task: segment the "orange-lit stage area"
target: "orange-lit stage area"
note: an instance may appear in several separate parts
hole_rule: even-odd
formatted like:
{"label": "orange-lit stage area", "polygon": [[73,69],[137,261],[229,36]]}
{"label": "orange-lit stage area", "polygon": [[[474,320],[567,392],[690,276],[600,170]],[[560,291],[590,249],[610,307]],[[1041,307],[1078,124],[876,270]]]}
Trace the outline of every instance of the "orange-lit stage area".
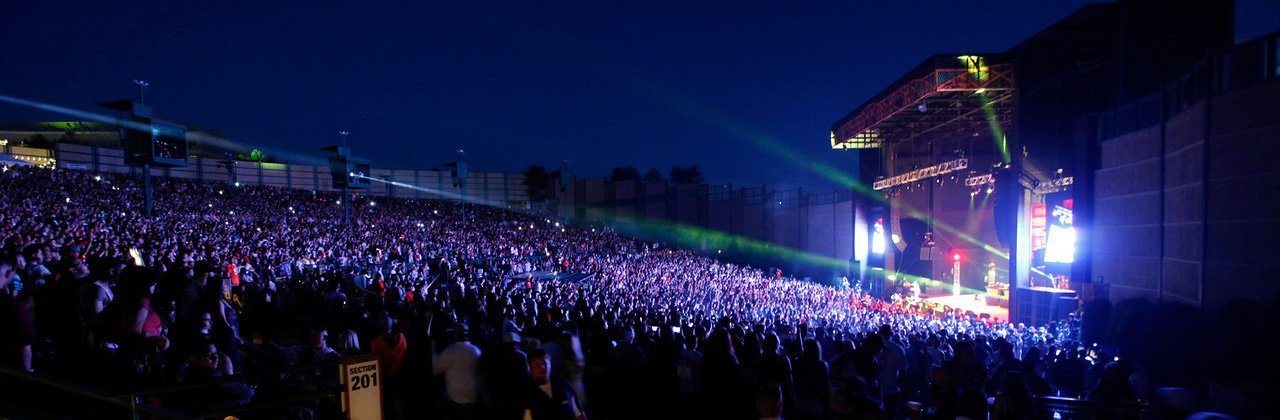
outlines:
{"label": "orange-lit stage area", "polygon": [[960,295],[946,295],[926,298],[925,300],[933,304],[946,306],[966,312],[971,312],[978,317],[983,317],[984,313],[993,322],[1007,322],[1009,318],[1008,309],[1000,306],[992,306],[988,305],[984,296],[975,294],[964,294]]}

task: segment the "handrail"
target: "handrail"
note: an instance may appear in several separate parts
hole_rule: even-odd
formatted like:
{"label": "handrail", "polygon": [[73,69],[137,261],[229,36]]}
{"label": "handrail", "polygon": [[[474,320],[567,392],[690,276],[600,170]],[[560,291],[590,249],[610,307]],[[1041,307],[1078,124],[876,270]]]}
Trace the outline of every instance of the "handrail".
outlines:
{"label": "handrail", "polygon": [[1150,405],[1144,400],[1135,400],[1131,402],[1118,403],[1076,398],[1049,396],[1038,396],[1033,398],[1035,410],[1045,414],[1050,412],[1061,415],[1063,419],[1073,419],[1080,415],[1090,418],[1100,413],[1108,413],[1112,414],[1125,413],[1132,415],[1132,418],[1142,418],[1150,409]]}
{"label": "handrail", "polygon": [[[325,369],[337,369],[341,364],[340,360],[296,365],[282,369],[251,374],[224,377],[211,381],[162,387],[115,395],[84,385],[66,381],[46,375],[19,371],[0,366],[0,375],[49,387],[56,390],[110,405],[133,412],[136,419],[138,414],[154,415],[164,418],[188,418],[192,415],[140,402],[143,397],[148,396],[202,389],[228,382],[274,376],[282,374]],[[321,380],[313,381],[325,389],[296,395],[259,404],[251,403],[243,406],[201,414],[194,416],[200,418],[223,417],[230,414],[270,408],[289,403],[335,394],[343,389],[340,383]]]}
{"label": "handrail", "polygon": [[341,361],[327,361],[307,364],[290,366],[282,369],[256,373],[220,377],[213,380],[200,382],[154,388],[114,396],[118,398],[133,396],[146,396],[185,391],[203,388],[228,382],[239,381],[302,371],[315,370],[330,367],[336,368],[341,365]]}
{"label": "handrail", "polygon": [[299,401],[309,400],[335,394],[335,391],[329,390],[321,390],[297,395],[260,404],[255,404],[251,403],[246,405],[224,410],[190,415],[187,417],[202,418],[224,418],[234,414],[250,411],[266,409],[282,406]]}
{"label": "handrail", "polygon": [[[313,383],[317,383],[323,389],[316,391],[303,393],[266,402],[251,402],[247,404],[211,412],[195,414],[183,414],[165,410],[170,414],[161,414],[168,417],[181,418],[223,418],[232,414],[267,409],[284,405],[290,403],[307,400],[340,393],[345,389],[341,384],[313,378]],[[235,381],[241,381],[290,373],[319,370],[330,368],[337,368],[341,365],[341,361],[328,361],[290,366],[282,369],[252,374],[222,377],[215,380],[147,390],[128,394],[136,401],[140,396],[165,394],[205,388],[219,384]],[[147,404],[137,404],[136,409],[141,412],[152,413],[158,410],[164,410]]]}
{"label": "handrail", "polygon": [[128,396],[112,396],[102,391],[67,382],[44,375],[31,372],[24,372],[13,370],[8,367],[0,367],[0,374],[26,381],[30,381],[56,389],[99,401],[109,403],[125,408],[129,408],[131,403],[124,401],[120,399]]}
{"label": "handrail", "polygon": [[0,374],[24,381],[28,381],[53,388],[57,390],[100,402],[107,403],[136,413],[138,412],[172,418],[183,418],[182,414],[173,411],[147,405],[138,405],[133,395],[112,396],[103,391],[36,373],[16,371],[6,367],[0,367]]}

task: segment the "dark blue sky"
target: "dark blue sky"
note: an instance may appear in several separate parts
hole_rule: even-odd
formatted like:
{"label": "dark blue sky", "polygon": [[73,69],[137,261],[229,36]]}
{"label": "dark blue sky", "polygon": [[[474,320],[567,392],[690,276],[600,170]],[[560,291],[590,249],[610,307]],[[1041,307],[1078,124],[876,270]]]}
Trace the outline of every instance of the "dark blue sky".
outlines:
{"label": "dark blue sky", "polygon": [[[410,1],[400,2],[310,1],[268,6],[256,1],[50,2],[15,0],[0,8],[8,18],[0,28],[0,93],[90,111],[98,101],[133,97],[132,78],[150,81],[147,99],[159,116],[220,130],[227,138],[250,147],[320,156],[317,148],[337,142],[337,130],[348,129],[354,152],[384,167],[429,168],[455,159],[454,150],[464,148],[473,170],[521,172],[530,163],[556,168],[566,159],[577,177],[603,177],[613,166],[657,167],[665,174],[672,165],[700,165],[709,181],[739,184],[784,183],[831,188],[835,186],[793,162],[810,159],[847,169],[852,155],[828,149],[828,126],[934,52],[1003,51],[1088,2],[1069,0],[906,1],[873,2],[837,1]],[[1280,6],[1272,0],[1239,0],[1237,38],[1250,38],[1280,28]],[[63,120],[67,117],[0,103],[0,120]],[[779,157],[779,149],[791,152],[792,160]]]}

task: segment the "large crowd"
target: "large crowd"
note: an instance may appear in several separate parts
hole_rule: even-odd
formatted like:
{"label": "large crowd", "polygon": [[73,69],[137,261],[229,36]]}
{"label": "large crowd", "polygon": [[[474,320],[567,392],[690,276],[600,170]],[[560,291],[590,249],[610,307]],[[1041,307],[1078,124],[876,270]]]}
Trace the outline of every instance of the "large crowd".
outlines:
{"label": "large crowd", "polygon": [[[156,178],[154,217],[142,217],[140,183],[126,176],[10,167],[0,177],[0,365],[121,392],[192,383],[211,384],[197,393],[158,394],[146,402],[178,410],[207,410],[240,406],[333,379],[321,374],[263,378],[249,375],[373,352],[381,362],[387,418],[507,419],[534,418],[905,418],[910,410],[932,418],[1029,418],[1034,396],[1069,396],[1124,406],[1146,396],[1142,370],[1126,358],[1079,342],[1076,319],[1037,327],[993,322],[951,313],[923,313],[852,290],[808,282],[617,234],[604,227],[568,223],[538,214],[474,205],[461,212],[456,202],[351,195],[352,223],[344,224],[342,194]],[[293,407],[292,415],[335,416],[336,403],[322,399]]]}

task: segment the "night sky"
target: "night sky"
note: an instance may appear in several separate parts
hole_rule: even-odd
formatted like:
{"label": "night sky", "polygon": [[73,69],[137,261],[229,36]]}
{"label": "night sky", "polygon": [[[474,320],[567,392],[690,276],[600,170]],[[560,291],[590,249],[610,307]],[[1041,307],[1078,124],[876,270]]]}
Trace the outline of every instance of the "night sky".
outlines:
{"label": "night sky", "polygon": [[[806,169],[803,162],[825,162],[840,168],[850,168],[852,153],[829,150],[829,125],[935,52],[1001,52],[1089,2],[1072,0],[896,1],[471,1],[467,0],[387,2],[311,1],[266,5],[256,1],[56,2],[13,0],[0,7],[7,19],[0,27],[0,94],[91,111],[97,102],[134,97],[133,78],[151,82],[146,98],[160,117],[218,130],[232,141],[282,156],[323,156],[317,148],[338,142],[337,130],[349,130],[353,152],[380,167],[428,169],[456,159],[455,150],[465,148],[472,170],[519,172],[532,163],[558,169],[565,159],[577,177],[603,177],[614,166],[656,167],[665,174],[672,165],[700,165],[709,183],[804,185],[832,189],[837,185]],[[1240,0],[1237,4],[1237,39],[1249,39],[1280,28],[1280,1]],[[60,121],[72,118],[0,102],[0,121]]]}

